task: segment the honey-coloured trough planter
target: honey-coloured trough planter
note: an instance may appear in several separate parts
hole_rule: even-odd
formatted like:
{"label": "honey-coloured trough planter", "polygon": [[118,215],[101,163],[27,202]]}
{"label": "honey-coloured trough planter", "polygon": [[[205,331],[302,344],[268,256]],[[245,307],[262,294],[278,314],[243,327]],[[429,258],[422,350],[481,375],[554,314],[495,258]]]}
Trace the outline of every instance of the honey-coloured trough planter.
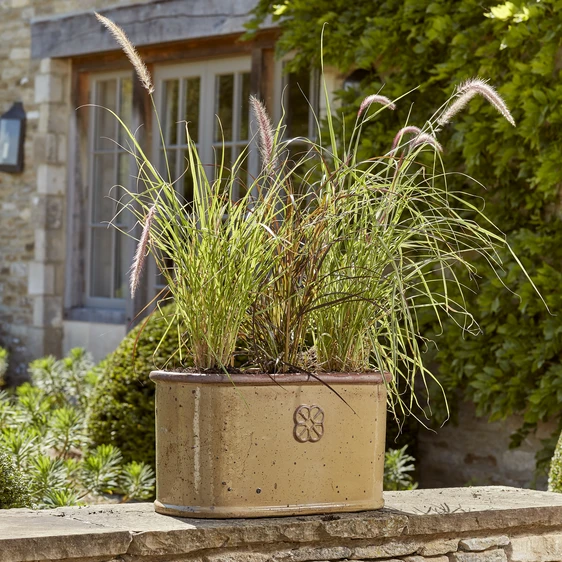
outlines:
{"label": "honey-coloured trough planter", "polygon": [[149,376],[156,384],[156,463],[157,485],[156,511],[163,514],[203,518],[255,517],[361,511],[381,508],[384,461],[386,414],[386,398],[385,375],[378,373],[321,373],[317,378],[304,374],[285,374],[272,376],[264,374],[197,374],[156,371]]}

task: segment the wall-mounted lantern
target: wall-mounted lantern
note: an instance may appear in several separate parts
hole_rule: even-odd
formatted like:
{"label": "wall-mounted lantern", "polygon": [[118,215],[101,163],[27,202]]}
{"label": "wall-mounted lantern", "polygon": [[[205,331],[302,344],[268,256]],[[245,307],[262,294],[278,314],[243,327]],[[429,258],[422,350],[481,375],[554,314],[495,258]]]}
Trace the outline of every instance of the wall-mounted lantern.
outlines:
{"label": "wall-mounted lantern", "polygon": [[6,172],[17,173],[23,171],[24,159],[24,142],[25,134],[26,116],[22,102],[15,102],[7,112],[0,116],[0,172]]}

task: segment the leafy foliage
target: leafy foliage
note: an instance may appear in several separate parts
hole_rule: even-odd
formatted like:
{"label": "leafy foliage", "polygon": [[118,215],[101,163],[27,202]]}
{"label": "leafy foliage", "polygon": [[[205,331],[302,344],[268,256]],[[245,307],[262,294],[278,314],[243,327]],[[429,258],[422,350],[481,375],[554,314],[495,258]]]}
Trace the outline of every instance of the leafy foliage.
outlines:
{"label": "leafy foliage", "polygon": [[[146,462],[154,466],[155,458],[154,400],[155,386],[149,379],[149,375],[152,370],[166,367],[182,367],[175,353],[178,343],[178,332],[176,324],[170,324],[171,307],[166,307],[159,311],[154,312],[145,323],[131,330],[116,349],[95,368],[97,381],[93,390],[87,417],[88,436],[97,444],[111,444],[118,448],[127,462],[134,461]],[[169,357],[176,357],[171,363]]]}
{"label": "leafy foliage", "polygon": [[386,491],[411,490],[417,488],[417,483],[414,482],[412,472],[415,472],[414,458],[406,452],[407,446],[397,449],[388,449],[385,454],[384,475],[383,489]]}
{"label": "leafy foliage", "polygon": [[549,491],[555,492],[562,493],[562,434],[561,434],[558,441],[554,454],[552,458],[549,475],[548,487]]}
{"label": "leafy foliage", "polygon": [[8,354],[7,350],[1,347],[0,348],[0,387],[2,387],[4,383],[4,375],[6,374],[8,366]]}
{"label": "leafy foliage", "polygon": [[34,361],[30,366],[31,383],[24,383],[11,394],[0,392],[0,508],[33,506],[41,508],[78,504],[86,497],[104,494],[119,494],[126,498],[149,498],[154,488],[154,473],[148,465],[128,464],[124,466],[120,451],[112,445],[101,445],[91,450],[85,423],[85,409],[92,391],[94,379],[90,371],[93,366],[91,359],[83,350],[73,348],[68,357],[58,361],[51,357]]}
{"label": "leafy foliage", "polygon": [[33,507],[33,500],[29,488],[29,484],[18,469],[11,455],[4,451],[0,447],[0,509],[6,509],[20,507]]}
{"label": "leafy foliage", "polygon": [[[324,62],[346,72],[361,69],[359,91],[363,96],[381,91],[393,99],[410,92],[396,112],[384,114],[366,127],[361,142],[361,154],[369,156],[386,152],[396,130],[405,123],[418,125],[424,121],[434,102],[445,101],[453,86],[476,74],[496,85],[513,112],[517,127],[511,127],[481,101],[471,101],[468,110],[440,134],[447,166],[461,173],[448,179],[451,189],[468,189],[473,195],[485,197],[486,215],[506,233],[508,240],[547,300],[552,315],[548,312],[511,256],[504,254],[504,269],[501,278],[513,292],[506,290],[481,257],[473,256],[479,291],[466,294],[467,303],[483,333],[477,338],[451,320],[432,330],[438,342],[439,379],[449,396],[461,395],[476,402],[478,413],[500,419],[517,412],[525,421],[513,441],[514,446],[542,420],[561,420],[562,386],[562,317],[560,313],[561,251],[559,150],[562,115],[562,50],[562,21],[558,16],[562,7],[561,0],[516,0],[512,2],[467,0],[389,0],[384,2],[331,0],[260,0],[252,26],[254,30],[265,15],[271,13],[283,30],[278,46],[281,53],[295,52],[292,68],[306,68],[319,62],[318,40],[325,22]],[[354,88],[340,93],[342,115],[357,105],[358,93]],[[464,173],[478,179],[483,185],[467,182]],[[470,285],[470,276],[459,272],[460,281]]]}

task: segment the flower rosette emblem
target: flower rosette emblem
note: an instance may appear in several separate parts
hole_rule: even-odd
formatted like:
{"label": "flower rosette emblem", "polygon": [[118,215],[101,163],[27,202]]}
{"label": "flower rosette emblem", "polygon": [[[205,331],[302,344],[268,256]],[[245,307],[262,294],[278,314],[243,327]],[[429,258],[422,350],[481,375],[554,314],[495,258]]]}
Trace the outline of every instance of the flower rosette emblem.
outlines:
{"label": "flower rosette emblem", "polygon": [[320,440],[324,433],[324,412],[318,405],[309,405],[303,404],[296,409],[294,415],[294,437],[297,441],[302,443],[309,442],[316,442]]}

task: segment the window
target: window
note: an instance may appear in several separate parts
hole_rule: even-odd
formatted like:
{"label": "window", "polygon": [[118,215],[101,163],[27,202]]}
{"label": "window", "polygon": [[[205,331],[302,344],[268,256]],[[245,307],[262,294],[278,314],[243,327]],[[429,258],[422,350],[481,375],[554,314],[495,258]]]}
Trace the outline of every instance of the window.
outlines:
{"label": "window", "polygon": [[[230,168],[251,141],[249,109],[251,59],[247,57],[235,58],[160,67],[155,70],[156,92],[156,104],[161,120],[163,141],[156,131],[154,135],[154,151],[162,176],[175,184],[176,190],[187,204],[193,200],[193,188],[188,170],[186,125],[192,141],[196,144],[202,162],[210,179],[215,178],[216,168],[224,157],[225,167]],[[157,295],[164,286],[164,280],[155,270],[155,264],[151,259],[150,278],[155,279],[152,294]],[[257,158],[250,154],[242,167],[249,174],[255,173]],[[234,197],[242,196],[247,184],[247,177],[240,177],[234,189]]]}
{"label": "window", "polygon": [[[132,118],[132,76],[128,74],[98,76],[93,79],[91,87],[91,98],[93,105],[90,118],[89,161],[90,167],[88,197],[89,204],[86,240],[88,256],[86,262],[86,290],[85,305],[89,307],[116,308],[124,308],[127,289],[127,274],[130,264],[129,245],[127,236],[118,231],[128,228],[129,217],[121,211],[118,203],[125,195],[122,186],[129,186],[131,173],[131,157],[124,148],[127,144],[125,133],[115,118],[106,108],[118,114],[129,125]],[[114,226],[109,225],[111,220]]]}
{"label": "window", "polygon": [[[230,167],[250,143],[249,107],[251,58],[247,57],[160,67],[156,71],[156,100],[159,113],[162,117],[162,126],[167,158],[167,164],[161,139],[155,134],[155,150],[158,155],[159,167],[163,176],[176,184],[178,192],[189,202],[194,197],[189,173],[185,173],[187,167],[186,152],[187,145],[186,124],[191,138],[196,144],[209,178],[214,178],[216,163],[220,163],[224,153],[225,166]],[[238,187],[238,196],[245,188],[246,178],[241,178]],[[247,171],[250,165],[249,160],[244,167]]]}

